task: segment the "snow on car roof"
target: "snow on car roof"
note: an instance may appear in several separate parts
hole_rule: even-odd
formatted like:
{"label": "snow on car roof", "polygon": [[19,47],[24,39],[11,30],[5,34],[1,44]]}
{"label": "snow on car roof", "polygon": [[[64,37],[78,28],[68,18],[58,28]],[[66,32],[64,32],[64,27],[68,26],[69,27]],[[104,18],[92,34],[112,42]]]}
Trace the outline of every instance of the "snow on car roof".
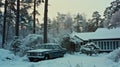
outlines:
{"label": "snow on car roof", "polygon": [[26,52],[42,52],[52,50],[50,49],[37,49],[35,50],[30,50]]}

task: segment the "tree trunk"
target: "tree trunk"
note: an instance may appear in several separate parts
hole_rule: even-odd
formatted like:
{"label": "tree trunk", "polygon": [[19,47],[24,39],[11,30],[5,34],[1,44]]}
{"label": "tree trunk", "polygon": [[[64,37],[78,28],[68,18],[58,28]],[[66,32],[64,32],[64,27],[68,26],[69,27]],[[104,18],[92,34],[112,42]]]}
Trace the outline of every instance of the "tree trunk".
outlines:
{"label": "tree trunk", "polygon": [[48,0],[45,0],[45,4],[44,11],[44,43],[47,43],[47,21],[48,9]]}
{"label": "tree trunk", "polygon": [[15,31],[16,29],[15,35],[18,36],[19,36],[19,18],[20,6],[20,0],[17,0],[17,11],[16,20]]}
{"label": "tree trunk", "polygon": [[37,32],[36,31],[36,0],[34,0],[34,11],[33,18],[34,16],[33,28],[33,33]]}
{"label": "tree trunk", "polygon": [[2,36],[3,34],[2,41],[2,48],[4,48],[5,41],[6,37],[6,18],[7,14],[6,16],[7,12],[7,6],[8,2],[9,1],[5,0],[4,13],[4,19],[3,28],[3,32]]}

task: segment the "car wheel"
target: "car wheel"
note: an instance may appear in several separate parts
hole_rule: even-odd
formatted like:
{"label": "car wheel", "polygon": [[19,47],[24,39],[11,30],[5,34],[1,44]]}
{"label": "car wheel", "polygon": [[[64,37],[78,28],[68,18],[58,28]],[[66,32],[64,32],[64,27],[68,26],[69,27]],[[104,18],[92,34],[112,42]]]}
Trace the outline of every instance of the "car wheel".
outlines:
{"label": "car wheel", "polygon": [[40,60],[37,58],[29,58],[29,61],[32,62],[38,62]]}
{"label": "car wheel", "polygon": [[64,57],[64,55],[60,56],[63,57]]}
{"label": "car wheel", "polygon": [[33,58],[29,58],[29,61],[32,62],[35,60]]}
{"label": "car wheel", "polygon": [[48,60],[49,59],[49,55],[45,55],[44,60]]}
{"label": "car wheel", "polygon": [[61,55],[60,56],[60,57],[64,57],[64,54],[63,54]]}

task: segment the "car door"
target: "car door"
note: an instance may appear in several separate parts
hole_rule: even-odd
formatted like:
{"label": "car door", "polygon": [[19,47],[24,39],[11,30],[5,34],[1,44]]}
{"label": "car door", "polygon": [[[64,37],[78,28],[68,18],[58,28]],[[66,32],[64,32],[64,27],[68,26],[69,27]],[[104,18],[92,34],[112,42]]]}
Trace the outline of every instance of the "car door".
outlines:
{"label": "car door", "polygon": [[57,55],[58,51],[59,50],[55,49],[55,46],[53,45],[51,45],[52,50],[51,54],[52,52],[52,58],[58,57],[58,53]]}
{"label": "car door", "polygon": [[60,57],[61,55],[61,50],[57,49],[55,49],[56,53],[56,57]]}
{"label": "car door", "polygon": [[55,57],[59,57],[63,55],[62,51],[59,47],[58,45],[54,45],[53,47],[54,49],[53,48],[54,56]]}

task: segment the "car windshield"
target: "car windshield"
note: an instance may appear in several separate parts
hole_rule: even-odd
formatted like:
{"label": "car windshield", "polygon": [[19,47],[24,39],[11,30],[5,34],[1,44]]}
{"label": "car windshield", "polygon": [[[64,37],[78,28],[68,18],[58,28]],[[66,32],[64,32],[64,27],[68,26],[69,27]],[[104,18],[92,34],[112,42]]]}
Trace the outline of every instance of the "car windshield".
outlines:
{"label": "car windshield", "polygon": [[58,45],[54,45],[53,48],[56,49],[62,49],[62,47]]}
{"label": "car windshield", "polygon": [[43,49],[63,49],[58,45],[41,45],[40,48]]}

